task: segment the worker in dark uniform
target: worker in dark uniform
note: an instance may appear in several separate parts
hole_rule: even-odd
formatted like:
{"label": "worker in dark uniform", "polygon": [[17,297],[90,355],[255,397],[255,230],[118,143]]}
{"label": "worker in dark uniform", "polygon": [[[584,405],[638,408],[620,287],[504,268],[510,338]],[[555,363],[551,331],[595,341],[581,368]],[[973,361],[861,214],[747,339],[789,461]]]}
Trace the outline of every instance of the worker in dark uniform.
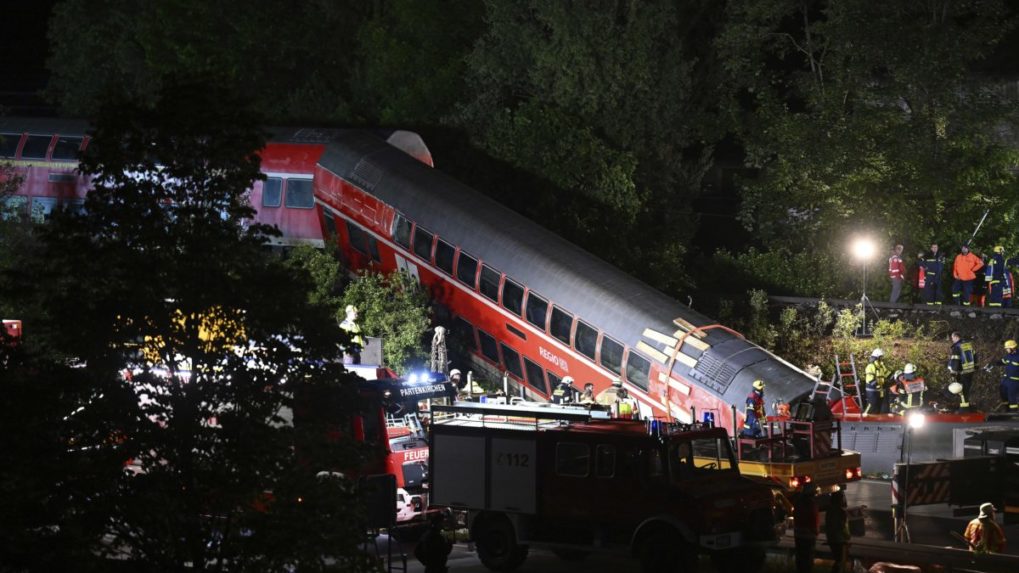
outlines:
{"label": "worker in dark uniform", "polygon": [[872,350],[868,364],[865,369],[865,391],[867,404],[863,414],[884,414],[888,412],[886,400],[886,381],[890,373],[883,360],[884,352],[880,347]]}
{"label": "worker in dark uniform", "polygon": [[976,368],[976,354],[971,343],[963,340],[959,331],[951,332],[950,338],[952,343],[950,350],[950,358],[948,364],[948,369],[960,387],[960,400],[959,411],[964,412],[969,411],[970,405],[968,401],[973,378]]}
{"label": "worker in dark uniform", "polygon": [[848,550],[851,537],[849,526],[846,497],[845,492],[841,490],[831,493],[829,506],[825,513],[825,531],[828,545],[830,546],[833,560],[832,573],[845,573],[848,562]]}
{"label": "worker in dark uniform", "polygon": [[[1003,344],[1007,354],[1000,360],[999,364],[1005,369],[999,386],[1000,394],[1002,401],[1008,403],[1008,411],[1012,413],[1019,413],[1019,344],[1014,340],[1008,340]],[[988,364],[988,369],[993,365]]]}
{"label": "worker in dark uniform", "polygon": [[944,256],[938,252],[938,244],[931,244],[929,253],[921,259],[920,264],[923,275],[923,301],[928,305],[942,304],[942,296],[941,283],[943,279],[943,272],[945,264]]}
{"label": "worker in dark uniform", "polygon": [[989,258],[985,267],[984,274],[987,289],[986,296],[986,307],[1002,307],[1004,300],[1004,290],[1007,284],[1006,274],[1007,272],[1004,254],[1004,247],[999,245],[994,247],[993,253]]}
{"label": "worker in dark uniform", "polygon": [[797,496],[793,506],[796,573],[811,573],[813,570],[816,542],[820,527],[819,512],[813,483],[803,485],[803,489]]}
{"label": "worker in dark uniform", "polygon": [[766,418],[765,409],[764,398],[763,398],[765,385],[763,380],[758,379],[753,382],[751,391],[747,396],[745,410],[745,419],[741,435],[744,437],[759,438],[763,436],[763,432],[762,423]]}
{"label": "worker in dark uniform", "polygon": [[440,512],[430,518],[428,526],[414,550],[414,555],[425,567],[425,573],[443,573],[447,571],[446,563],[452,548],[452,543],[442,533],[442,526],[443,516]]}
{"label": "worker in dark uniform", "polygon": [[895,395],[894,408],[895,412],[905,415],[909,411],[923,406],[923,393],[925,389],[925,381],[917,375],[915,364],[907,363],[902,371],[897,371],[894,376],[891,391]]}
{"label": "worker in dark uniform", "polygon": [[556,404],[572,404],[576,402],[577,396],[577,391],[573,384],[574,384],[574,380],[572,376],[565,376],[560,382],[559,386],[552,392],[552,402]]}

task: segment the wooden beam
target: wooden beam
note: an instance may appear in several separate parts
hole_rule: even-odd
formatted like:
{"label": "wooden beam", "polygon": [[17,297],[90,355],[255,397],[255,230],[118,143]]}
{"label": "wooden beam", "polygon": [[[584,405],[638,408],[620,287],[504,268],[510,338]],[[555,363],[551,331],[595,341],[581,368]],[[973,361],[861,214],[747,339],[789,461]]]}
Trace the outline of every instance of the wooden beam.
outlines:
{"label": "wooden beam", "polygon": [[677,339],[662,333],[656,331],[650,328],[646,328],[643,332],[643,336],[652,340],[662,343],[671,348],[673,348],[677,345],[678,341]]}
{"label": "wooden beam", "polygon": [[647,354],[652,358],[663,364],[667,363],[669,359],[668,355],[665,354],[643,341],[639,341],[637,344],[637,349]]}

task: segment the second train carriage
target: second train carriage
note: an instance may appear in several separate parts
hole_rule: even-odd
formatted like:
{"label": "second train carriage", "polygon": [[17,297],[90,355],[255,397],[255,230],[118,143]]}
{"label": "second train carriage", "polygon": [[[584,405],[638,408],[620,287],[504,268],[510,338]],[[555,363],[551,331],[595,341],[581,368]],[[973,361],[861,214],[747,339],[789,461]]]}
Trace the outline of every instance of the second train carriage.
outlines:
{"label": "second train carriage", "polygon": [[[451,314],[452,329],[465,335],[475,356],[512,377],[532,397],[546,398],[563,376],[570,375],[581,385],[591,381],[600,392],[617,376],[639,401],[642,413],[687,422],[707,411],[728,428],[742,421],[742,405],[756,378],[767,381],[766,401],[793,402],[811,393],[815,383],[807,374],[727,328],[698,313],[450,177],[410,158],[367,131],[342,131],[327,145],[314,174],[314,188],[326,240],[336,240],[352,268],[401,269],[417,277]],[[733,418],[731,406],[737,404],[737,419]]]}

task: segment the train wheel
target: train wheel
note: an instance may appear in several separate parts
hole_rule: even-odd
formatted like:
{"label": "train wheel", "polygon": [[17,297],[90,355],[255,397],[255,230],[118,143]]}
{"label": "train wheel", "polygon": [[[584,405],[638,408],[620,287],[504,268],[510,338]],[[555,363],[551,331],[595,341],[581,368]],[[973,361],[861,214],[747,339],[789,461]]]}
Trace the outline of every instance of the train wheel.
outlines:
{"label": "train wheel", "polygon": [[486,517],[476,525],[472,536],[476,544],[478,555],[483,565],[492,571],[512,571],[521,565],[526,558],[528,551],[526,546],[522,546],[517,543],[514,528],[506,517],[499,515]]}

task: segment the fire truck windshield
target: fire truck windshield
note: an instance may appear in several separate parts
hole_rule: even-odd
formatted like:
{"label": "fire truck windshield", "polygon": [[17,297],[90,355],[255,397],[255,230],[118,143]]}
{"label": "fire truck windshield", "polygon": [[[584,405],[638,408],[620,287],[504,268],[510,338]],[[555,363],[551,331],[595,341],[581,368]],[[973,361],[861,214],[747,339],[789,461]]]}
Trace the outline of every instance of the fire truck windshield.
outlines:
{"label": "fire truck windshield", "polygon": [[692,439],[677,439],[668,443],[668,464],[670,477],[674,484],[692,479],[700,479],[717,476],[719,472],[728,472],[735,471],[736,463],[728,440],[718,437]]}

